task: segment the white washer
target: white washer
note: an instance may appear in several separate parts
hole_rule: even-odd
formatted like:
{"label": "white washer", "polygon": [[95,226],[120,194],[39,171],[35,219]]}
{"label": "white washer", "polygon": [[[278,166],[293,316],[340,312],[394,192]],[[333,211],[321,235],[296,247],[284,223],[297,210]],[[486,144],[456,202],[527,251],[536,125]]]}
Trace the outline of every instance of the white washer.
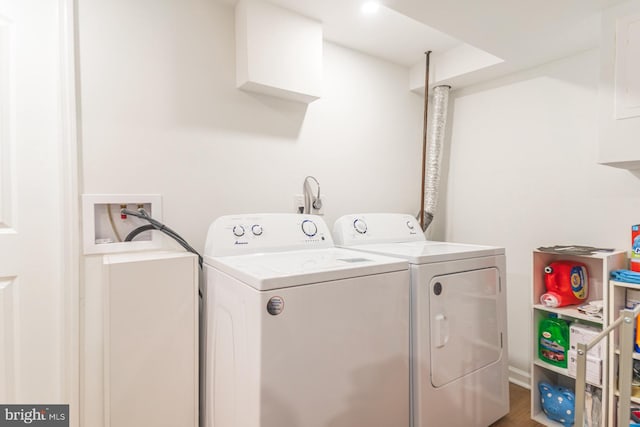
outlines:
{"label": "white washer", "polygon": [[337,245],[366,252],[384,254],[405,259],[410,262],[412,325],[412,426],[417,427],[485,427],[508,413],[509,407],[506,308],[506,270],[504,248],[426,241],[417,220],[408,214],[360,214],[343,216],[334,225],[334,237]]}
{"label": "white washer", "polygon": [[208,427],[391,427],[408,426],[410,417],[409,316],[410,297],[408,263],[401,259],[335,248],[330,232],[321,217],[295,214],[259,214],[220,217],[210,225],[205,249],[204,318],[203,426]]}

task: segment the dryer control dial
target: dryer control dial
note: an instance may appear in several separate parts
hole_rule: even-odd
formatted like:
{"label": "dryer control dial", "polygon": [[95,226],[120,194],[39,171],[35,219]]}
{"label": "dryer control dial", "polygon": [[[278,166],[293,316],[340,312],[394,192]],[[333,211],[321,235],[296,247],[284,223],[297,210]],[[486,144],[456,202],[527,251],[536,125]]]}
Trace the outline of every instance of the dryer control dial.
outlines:
{"label": "dryer control dial", "polygon": [[235,225],[233,228],[233,233],[236,237],[240,237],[244,235],[245,234],[245,230],[243,226],[239,225]]}
{"label": "dryer control dial", "polygon": [[411,230],[413,230],[415,228],[412,222],[413,221],[408,220],[406,223],[407,227]]}
{"label": "dryer control dial", "polygon": [[251,229],[253,234],[256,236],[259,236],[263,234],[263,229],[261,225],[255,224],[257,225],[253,225]]}
{"label": "dryer control dial", "polygon": [[353,223],[354,229],[360,234],[365,234],[367,231],[367,227],[366,223],[363,220],[359,219],[355,219]]}
{"label": "dryer control dial", "polygon": [[304,220],[301,225],[302,230],[305,235],[309,237],[312,237],[316,235],[317,231],[317,227],[315,223],[313,221],[309,220]]}

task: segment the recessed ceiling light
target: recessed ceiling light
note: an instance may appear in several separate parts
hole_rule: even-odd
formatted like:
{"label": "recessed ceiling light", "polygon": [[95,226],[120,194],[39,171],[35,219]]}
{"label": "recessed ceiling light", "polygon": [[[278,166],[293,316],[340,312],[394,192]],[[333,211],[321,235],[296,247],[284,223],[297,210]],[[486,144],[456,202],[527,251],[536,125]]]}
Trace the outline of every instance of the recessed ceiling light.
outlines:
{"label": "recessed ceiling light", "polygon": [[367,14],[373,14],[379,11],[380,5],[377,1],[368,1],[363,4],[361,8],[362,13]]}

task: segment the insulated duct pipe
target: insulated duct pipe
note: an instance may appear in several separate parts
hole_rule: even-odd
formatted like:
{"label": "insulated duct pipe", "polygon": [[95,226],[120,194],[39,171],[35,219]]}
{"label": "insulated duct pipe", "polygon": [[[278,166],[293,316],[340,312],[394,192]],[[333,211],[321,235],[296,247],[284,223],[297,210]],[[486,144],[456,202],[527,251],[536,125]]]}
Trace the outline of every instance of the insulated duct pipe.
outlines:
{"label": "insulated duct pipe", "polygon": [[426,51],[425,54],[425,69],[424,104],[423,127],[422,161],[421,163],[422,167],[421,184],[420,209],[418,215],[418,220],[421,228],[424,232],[426,230],[425,223],[425,213],[424,209],[425,205],[425,188],[426,170],[425,172],[426,164],[427,140],[429,93],[430,62],[430,57],[431,51]]}
{"label": "insulated duct pipe", "polygon": [[423,215],[421,223],[424,231],[426,231],[434,217],[437,206],[440,177],[440,169],[442,157],[442,149],[445,133],[449,93],[451,88],[450,86],[442,85],[433,88],[432,113],[429,129],[427,150],[425,163],[423,167],[425,169],[424,180],[424,205],[420,208]]}

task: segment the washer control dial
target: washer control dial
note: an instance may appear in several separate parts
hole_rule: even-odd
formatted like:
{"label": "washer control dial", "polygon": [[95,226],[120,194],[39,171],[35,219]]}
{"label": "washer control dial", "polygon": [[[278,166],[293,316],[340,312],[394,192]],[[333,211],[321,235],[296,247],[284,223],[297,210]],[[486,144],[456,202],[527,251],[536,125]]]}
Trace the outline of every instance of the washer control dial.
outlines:
{"label": "washer control dial", "polygon": [[245,234],[245,230],[243,226],[239,225],[235,225],[233,228],[233,233],[236,237],[240,237],[244,235]]}
{"label": "washer control dial", "polygon": [[408,220],[406,223],[407,227],[411,230],[413,230],[415,228],[412,222],[413,221]]}
{"label": "washer control dial", "polygon": [[315,223],[313,221],[309,220],[304,220],[301,225],[302,230],[305,235],[309,237],[312,237],[316,235],[317,231],[317,227]]}
{"label": "washer control dial", "polygon": [[256,236],[259,236],[263,234],[263,229],[261,225],[255,224],[257,225],[253,225],[251,229],[253,234]]}
{"label": "washer control dial", "polygon": [[353,223],[354,229],[360,234],[365,234],[367,231],[367,227],[366,223],[363,220],[359,219],[355,219]]}

